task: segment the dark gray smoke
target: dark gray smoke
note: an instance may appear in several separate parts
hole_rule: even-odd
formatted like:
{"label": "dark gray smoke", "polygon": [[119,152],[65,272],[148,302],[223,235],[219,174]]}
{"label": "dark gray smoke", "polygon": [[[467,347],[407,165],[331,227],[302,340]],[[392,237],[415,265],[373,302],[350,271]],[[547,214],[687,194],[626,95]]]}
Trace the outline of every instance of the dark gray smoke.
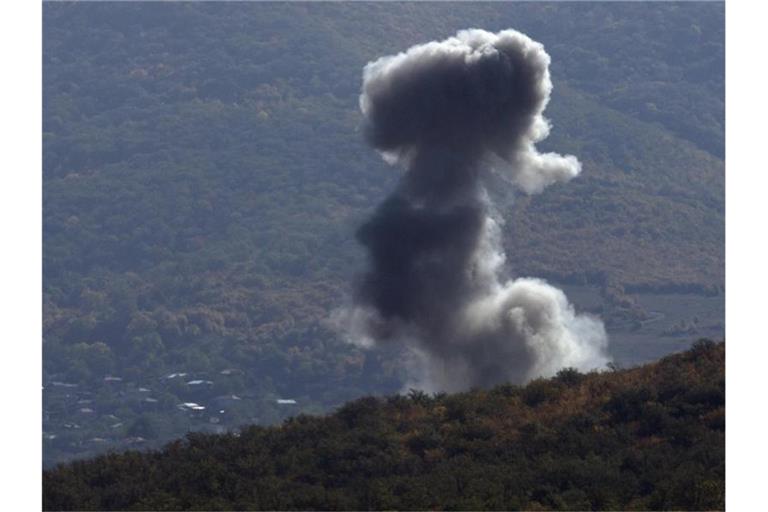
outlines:
{"label": "dark gray smoke", "polygon": [[403,165],[407,170],[397,188],[358,232],[358,240],[369,250],[370,266],[356,292],[356,306],[337,312],[336,318],[352,342],[366,346],[387,342],[403,342],[411,351],[412,388],[453,391],[475,386],[485,387],[504,381],[520,382],[570,366],[585,370],[605,366],[607,338],[601,321],[576,314],[561,291],[537,279],[519,279],[502,283],[499,278],[505,258],[501,250],[499,222],[485,188],[491,175],[500,175],[527,193],[538,192],[551,183],[569,181],[581,171],[576,157],[537,153],[534,144],[549,135],[549,124],[542,114],[550,97],[549,57],[542,45],[511,29],[494,34],[481,30],[466,30],[447,40],[416,46],[403,53],[378,59],[365,67],[360,105],[366,121],[365,138],[389,163]]}

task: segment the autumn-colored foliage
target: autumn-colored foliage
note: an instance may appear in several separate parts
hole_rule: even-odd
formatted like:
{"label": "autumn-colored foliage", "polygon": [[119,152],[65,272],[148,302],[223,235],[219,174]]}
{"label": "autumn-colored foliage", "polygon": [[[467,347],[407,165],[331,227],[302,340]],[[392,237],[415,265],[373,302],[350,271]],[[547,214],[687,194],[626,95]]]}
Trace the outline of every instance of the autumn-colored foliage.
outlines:
{"label": "autumn-colored foliage", "polygon": [[700,339],[690,350],[635,369],[585,374],[566,369],[553,378],[535,381],[523,387],[505,385],[489,390],[433,396],[416,391],[386,398],[368,397],[349,403],[328,417],[297,416],[278,427],[250,427],[228,435],[191,434],[157,452],[113,454],[60,466],[44,473],[44,509],[123,510],[223,509],[262,510],[301,509],[422,509],[633,510],[680,509],[703,510],[724,508],[725,344]]}

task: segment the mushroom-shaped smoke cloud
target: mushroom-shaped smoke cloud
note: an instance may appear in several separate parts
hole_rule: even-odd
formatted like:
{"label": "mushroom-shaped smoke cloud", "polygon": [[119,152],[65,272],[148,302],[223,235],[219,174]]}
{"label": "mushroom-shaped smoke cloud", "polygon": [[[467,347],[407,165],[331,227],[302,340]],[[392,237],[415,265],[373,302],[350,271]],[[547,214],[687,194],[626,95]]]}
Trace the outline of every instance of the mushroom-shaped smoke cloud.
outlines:
{"label": "mushroom-shaped smoke cloud", "polygon": [[536,193],[552,183],[568,181],[581,172],[576,157],[537,152],[534,144],[548,136],[550,125],[543,115],[552,88],[548,67],[551,60],[541,44],[512,29],[493,34],[482,30],[466,30],[447,40],[416,46],[403,53],[381,58],[365,66],[360,104],[366,123],[366,139],[388,162],[407,168],[399,185],[358,232],[358,240],[369,250],[370,266],[356,291],[356,306],[336,311],[335,318],[351,342],[366,346],[390,342],[404,343],[411,351],[412,386],[431,391],[455,391],[474,386],[489,386],[503,381],[522,382],[535,377],[550,375],[566,365],[586,370],[605,366],[607,338],[600,320],[576,313],[561,291],[537,279],[518,279],[501,283],[500,276],[505,259],[500,242],[499,220],[485,188],[492,162],[501,162],[506,179],[526,193]]}

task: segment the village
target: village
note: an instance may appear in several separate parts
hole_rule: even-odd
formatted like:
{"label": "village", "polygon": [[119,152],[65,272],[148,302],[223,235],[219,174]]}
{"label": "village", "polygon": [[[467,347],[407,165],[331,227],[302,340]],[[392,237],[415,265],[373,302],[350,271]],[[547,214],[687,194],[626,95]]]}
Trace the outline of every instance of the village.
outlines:
{"label": "village", "polygon": [[[60,380],[54,375],[43,386],[43,441],[49,453],[55,454],[44,461],[44,466],[56,465],[65,454],[67,458],[86,456],[112,451],[158,447],[173,437],[175,431],[218,433],[236,432],[242,424],[272,423],[296,412],[299,404],[296,399],[274,396],[264,397],[243,391],[243,371],[235,368],[226,368],[213,375],[182,371],[168,373],[148,382],[132,382],[116,375],[105,375],[99,384],[87,386]],[[274,415],[261,417],[251,415],[254,410],[274,410]]]}

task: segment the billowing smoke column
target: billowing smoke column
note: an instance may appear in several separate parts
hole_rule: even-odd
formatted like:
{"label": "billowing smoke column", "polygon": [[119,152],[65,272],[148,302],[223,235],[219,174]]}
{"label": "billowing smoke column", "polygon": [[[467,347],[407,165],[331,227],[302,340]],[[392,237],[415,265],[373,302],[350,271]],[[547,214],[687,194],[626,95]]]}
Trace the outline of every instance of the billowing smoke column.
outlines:
{"label": "billowing smoke column", "polygon": [[522,382],[535,377],[551,375],[566,366],[587,370],[605,366],[607,340],[603,324],[597,319],[576,314],[563,292],[538,279],[499,280],[505,259],[500,242],[500,222],[485,188],[492,176],[501,176],[525,192],[536,193],[552,183],[568,181],[581,172],[576,157],[537,153],[534,144],[548,136],[549,123],[542,115],[550,96],[549,57],[542,45],[511,29],[495,34],[480,30],[465,30],[442,42],[430,42],[394,56],[383,57],[365,66],[360,105],[366,121],[365,138],[388,162],[408,169],[398,186],[358,232],[358,239],[369,251],[370,267],[356,289],[355,306],[335,314],[351,342],[366,346],[389,342],[403,342],[412,353],[410,386],[431,391],[455,391],[477,386],[485,387],[505,381]]}

